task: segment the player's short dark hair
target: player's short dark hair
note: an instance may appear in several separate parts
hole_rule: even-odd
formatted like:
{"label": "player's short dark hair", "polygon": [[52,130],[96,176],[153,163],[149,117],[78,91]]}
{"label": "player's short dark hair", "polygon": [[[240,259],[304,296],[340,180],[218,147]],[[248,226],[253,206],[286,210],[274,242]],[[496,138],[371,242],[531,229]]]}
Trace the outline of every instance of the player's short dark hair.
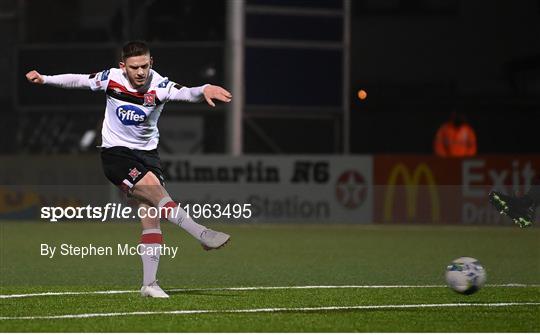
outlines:
{"label": "player's short dark hair", "polygon": [[127,58],[137,56],[145,55],[150,54],[150,51],[148,46],[145,42],[141,41],[130,41],[125,44],[122,48],[121,57],[122,61],[125,61]]}

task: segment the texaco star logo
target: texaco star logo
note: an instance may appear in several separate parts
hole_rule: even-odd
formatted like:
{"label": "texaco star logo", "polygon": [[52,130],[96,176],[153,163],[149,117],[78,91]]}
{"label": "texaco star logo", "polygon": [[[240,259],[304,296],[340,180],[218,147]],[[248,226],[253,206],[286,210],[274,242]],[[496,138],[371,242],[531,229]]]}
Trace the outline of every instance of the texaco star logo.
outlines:
{"label": "texaco star logo", "polygon": [[345,207],[349,209],[355,209],[361,206],[365,200],[367,196],[367,186],[364,177],[358,172],[354,170],[349,170],[342,173],[338,179],[336,185],[336,196],[338,201]]}

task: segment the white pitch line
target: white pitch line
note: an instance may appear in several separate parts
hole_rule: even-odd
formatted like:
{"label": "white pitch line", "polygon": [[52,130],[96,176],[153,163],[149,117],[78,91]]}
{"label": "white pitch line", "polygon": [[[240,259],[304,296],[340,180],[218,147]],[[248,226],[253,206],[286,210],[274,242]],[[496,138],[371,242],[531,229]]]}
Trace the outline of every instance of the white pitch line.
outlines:
{"label": "white pitch line", "polygon": [[346,306],[297,307],[286,307],[264,308],[247,309],[225,310],[183,310],[161,311],[145,311],[125,312],[103,313],[70,314],[64,315],[28,316],[12,316],[0,317],[0,320],[24,320],[47,319],[67,319],[90,318],[104,317],[127,316],[164,315],[178,315],[224,313],[263,313],[286,312],[303,312],[326,311],[359,310],[396,309],[431,308],[466,307],[498,307],[521,306],[540,306],[540,302],[501,302],[497,303],[459,303],[437,304],[415,304],[393,305],[368,305]]}
{"label": "white pitch line", "polygon": [[[312,285],[308,286],[271,286],[249,287],[234,287],[212,288],[175,288],[165,290],[168,292],[180,292],[203,291],[242,291],[265,290],[307,289],[348,289],[352,288],[363,289],[406,288],[440,288],[447,287],[444,285]],[[117,294],[137,293],[139,290],[109,290],[107,291],[75,291],[53,292],[43,292],[20,294],[10,294],[0,295],[0,299],[21,298],[29,297],[52,296],[82,295]],[[524,284],[510,283],[508,284],[495,284],[485,285],[488,287],[540,287],[540,284]]]}
{"label": "white pitch line", "polygon": [[50,296],[78,295],[106,294],[124,294],[129,293],[140,292],[137,290],[110,290],[108,291],[78,291],[44,292],[35,293],[21,294],[14,294],[0,295],[0,299],[19,298],[29,297]]}

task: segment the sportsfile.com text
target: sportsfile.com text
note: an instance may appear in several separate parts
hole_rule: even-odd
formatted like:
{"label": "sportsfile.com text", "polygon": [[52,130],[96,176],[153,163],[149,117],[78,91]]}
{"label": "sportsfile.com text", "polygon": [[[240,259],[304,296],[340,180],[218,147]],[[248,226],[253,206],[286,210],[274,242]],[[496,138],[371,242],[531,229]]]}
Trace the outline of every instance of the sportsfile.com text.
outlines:
{"label": "sportsfile.com text", "polygon": [[92,205],[73,207],[47,206],[41,207],[40,217],[51,222],[56,222],[63,219],[96,219],[105,222],[106,220],[123,219],[148,218],[166,218],[172,215],[176,215],[181,208],[186,211],[188,217],[208,219],[250,219],[252,214],[251,204],[187,204],[173,208],[165,207],[161,208],[151,207],[140,207],[135,210],[131,207],[118,203],[108,203],[104,206],[90,206]]}

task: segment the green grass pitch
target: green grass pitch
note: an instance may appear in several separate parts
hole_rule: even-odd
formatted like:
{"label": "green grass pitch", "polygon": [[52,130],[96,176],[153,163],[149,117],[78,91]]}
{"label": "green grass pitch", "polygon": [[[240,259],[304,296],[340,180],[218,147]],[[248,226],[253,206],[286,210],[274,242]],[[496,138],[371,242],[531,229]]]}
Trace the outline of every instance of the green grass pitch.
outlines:
{"label": "green grass pitch", "polygon": [[[0,331],[145,332],[425,332],[540,332],[540,230],[509,227],[414,226],[406,225],[273,224],[217,225],[213,227],[231,233],[231,243],[222,250],[206,252],[182,230],[167,223],[163,224],[165,243],[180,247],[176,258],[162,257],[159,274],[161,286],[171,294],[171,299],[140,298],[141,265],[139,256],[93,256],[82,259],[75,256],[57,256],[51,259],[40,255],[40,243],[113,246],[119,243],[136,244],[140,231],[138,225],[131,223],[40,223],[3,221],[0,225],[0,307]],[[459,295],[444,287],[444,267],[458,256],[471,256],[480,260],[487,269],[488,285],[472,296]],[[88,293],[15,297],[19,294],[67,291]],[[510,283],[526,284],[522,286],[495,286]],[[90,292],[106,291],[100,294]]]}

